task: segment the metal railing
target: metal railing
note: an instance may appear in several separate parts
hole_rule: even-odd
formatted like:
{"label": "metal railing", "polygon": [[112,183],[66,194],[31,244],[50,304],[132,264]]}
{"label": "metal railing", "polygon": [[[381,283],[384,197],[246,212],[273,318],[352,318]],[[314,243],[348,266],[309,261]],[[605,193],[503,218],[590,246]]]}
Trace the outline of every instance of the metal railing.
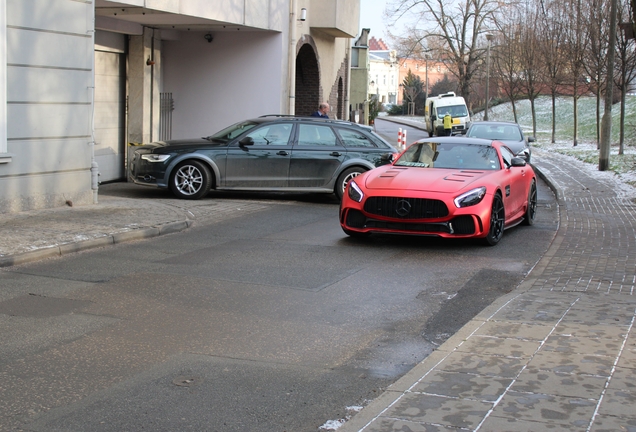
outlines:
{"label": "metal railing", "polygon": [[172,113],[174,110],[174,101],[172,97],[172,93],[160,93],[160,135],[159,139],[163,141],[166,140],[170,140],[172,137]]}

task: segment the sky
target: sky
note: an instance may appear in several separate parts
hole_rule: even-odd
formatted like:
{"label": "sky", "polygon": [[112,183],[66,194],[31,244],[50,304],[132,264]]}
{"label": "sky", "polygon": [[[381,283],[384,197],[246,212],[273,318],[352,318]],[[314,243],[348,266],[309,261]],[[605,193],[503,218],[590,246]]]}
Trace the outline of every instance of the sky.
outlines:
{"label": "sky", "polygon": [[386,26],[384,22],[383,14],[388,0],[360,0],[360,29],[365,28],[371,28],[370,35],[378,39],[382,38],[386,41],[387,37],[386,30]]}

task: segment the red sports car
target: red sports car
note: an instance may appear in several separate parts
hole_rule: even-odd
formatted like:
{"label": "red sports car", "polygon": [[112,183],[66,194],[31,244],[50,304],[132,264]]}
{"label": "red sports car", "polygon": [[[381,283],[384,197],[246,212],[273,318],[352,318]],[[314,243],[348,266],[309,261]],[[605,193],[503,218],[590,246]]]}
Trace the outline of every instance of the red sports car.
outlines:
{"label": "red sports car", "polygon": [[537,192],[535,171],[524,159],[516,157],[502,142],[454,136],[429,138],[415,142],[392,163],[366,172],[354,178],[348,184],[340,206],[340,224],[346,234],[357,237],[365,236],[372,233],[408,234],[454,238],[479,238],[493,246],[501,240],[504,230],[520,223],[530,225],[534,223],[537,206]]}

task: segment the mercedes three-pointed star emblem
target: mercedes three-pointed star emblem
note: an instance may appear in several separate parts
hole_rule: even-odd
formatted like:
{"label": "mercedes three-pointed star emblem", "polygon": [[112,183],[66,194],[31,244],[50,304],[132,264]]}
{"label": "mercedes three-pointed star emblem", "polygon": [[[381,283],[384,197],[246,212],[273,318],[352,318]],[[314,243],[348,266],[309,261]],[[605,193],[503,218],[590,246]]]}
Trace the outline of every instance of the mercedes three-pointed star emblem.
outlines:
{"label": "mercedes three-pointed star emblem", "polygon": [[410,213],[412,207],[410,203],[406,200],[403,199],[397,202],[395,211],[399,216],[404,217]]}

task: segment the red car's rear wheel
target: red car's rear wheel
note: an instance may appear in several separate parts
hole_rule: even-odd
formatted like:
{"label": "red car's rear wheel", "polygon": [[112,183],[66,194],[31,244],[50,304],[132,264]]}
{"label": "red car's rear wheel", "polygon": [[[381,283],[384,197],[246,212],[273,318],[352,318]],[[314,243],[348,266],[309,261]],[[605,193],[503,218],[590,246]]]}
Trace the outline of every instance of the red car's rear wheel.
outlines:
{"label": "red car's rear wheel", "polygon": [[534,224],[536,215],[537,203],[537,192],[536,183],[533,179],[529,192],[528,197],[527,207],[522,224],[530,226]]}

